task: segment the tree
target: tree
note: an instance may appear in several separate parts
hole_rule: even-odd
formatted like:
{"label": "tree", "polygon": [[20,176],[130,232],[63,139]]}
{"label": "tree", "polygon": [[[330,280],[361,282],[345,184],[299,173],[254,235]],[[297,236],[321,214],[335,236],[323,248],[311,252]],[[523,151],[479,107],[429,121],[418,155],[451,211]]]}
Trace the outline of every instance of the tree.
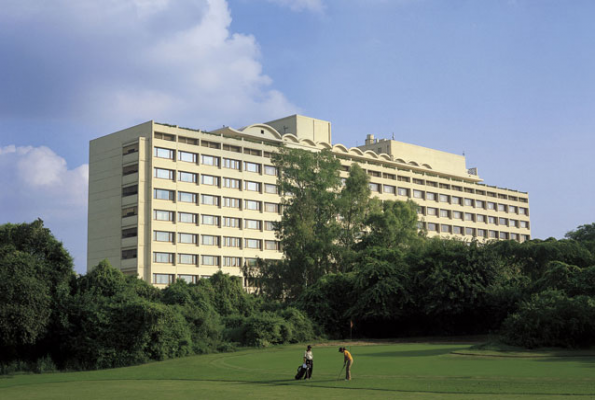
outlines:
{"label": "tree", "polygon": [[595,256],[595,223],[580,225],[576,230],[573,230],[566,233],[565,237],[576,241],[580,243],[586,247]]}
{"label": "tree", "polygon": [[417,243],[420,237],[417,228],[417,204],[410,200],[406,202],[398,201],[383,201],[381,207],[372,211],[366,221],[368,231],[363,237],[358,247],[364,249],[370,246],[375,246],[387,248],[398,248],[405,249]]}

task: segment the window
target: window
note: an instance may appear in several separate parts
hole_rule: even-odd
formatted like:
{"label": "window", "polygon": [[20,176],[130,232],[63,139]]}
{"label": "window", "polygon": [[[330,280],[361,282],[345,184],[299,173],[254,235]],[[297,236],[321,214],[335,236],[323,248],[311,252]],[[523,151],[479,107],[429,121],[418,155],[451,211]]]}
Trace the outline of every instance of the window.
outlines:
{"label": "window", "polygon": [[137,237],[137,227],[132,227],[134,228],[130,228],[124,229],[122,231],[122,239],[127,238],[133,237]]}
{"label": "window", "polygon": [[220,242],[220,238],[219,236],[207,235],[201,235],[201,244],[207,246],[219,246]]}
{"label": "window", "polygon": [[280,246],[278,241],[270,240],[265,240],[265,249],[268,250],[279,250]]}
{"label": "window", "polygon": [[122,250],[121,256],[122,260],[130,259],[134,259],[137,258],[137,249],[124,249],[126,250]]}
{"label": "window", "polygon": [[404,188],[400,188],[399,186],[398,191],[398,195],[401,196],[405,196],[409,197],[409,190]]}
{"label": "window", "polygon": [[476,200],[475,203],[476,203],[476,207],[479,208],[485,208],[485,204],[484,201],[480,200]]}
{"label": "window", "polygon": [[502,204],[498,204],[498,211],[505,212],[506,212],[506,205]]}
{"label": "window", "polygon": [[203,194],[202,196],[201,194],[201,204],[206,205],[212,205],[219,206],[220,202],[220,197],[218,196],[207,195]]}
{"label": "window", "polygon": [[442,233],[450,233],[451,231],[451,227],[450,225],[442,224],[440,227]]}
{"label": "window", "polygon": [[436,201],[437,197],[435,193],[426,192],[426,200],[431,201]]}
{"label": "window", "polygon": [[196,275],[178,275],[178,279],[186,282],[190,284],[191,283],[197,283],[198,279],[198,276]]}
{"label": "window", "polygon": [[486,231],[483,229],[477,229],[477,236],[480,237],[485,237],[486,235]]}
{"label": "window", "polygon": [[528,222],[526,221],[520,221],[520,228],[528,228]]}
{"label": "window", "polygon": [[425,207],[417,207],[417,214],[424,215],[425,215],[426,211]]}
{"label": "window", "polygon": [[208,175],[202,174],[201,177],[201,183],[205,185],[215,186],[219,186],[220,178],[215,176]]}
{"label": "window", "polygon": [[248,266],[252,267],[256,266],[258,262],[257,258],[245,258],[245,265]]}
{"label": "window", "polygon": [[277,168],[273,166],[267,165],[265,165],[264,168],[264,173],[267,175],[277,176]]}
{"label": "window", "polygon": [[509,213],[517,213],[517,207],[515,206],[509,206]]}
{"label": "window", "polygon": [[204,165],[215,166],[219,166],[219,163],[220,159],[221,158],[208,155],[202,155],[201,158],[201,164]]}
{"label": "window", "polygon": [[219,258],[218,256],[204,255],[201,258],[201,263],[202,265],[213,266],[219,266]]}
{"label": "window", "polygon": [[473,205],[473,200],[468,198],[465,198],[464,201],[464,205],[467,206],[472,207]]}
{"label": "window", "polygon": [[521,215],[526,215],[528,210],[526,209],[528,208],[519,207],[518,209],[518,213]]}
{"label": "window", "polygon": [[153,274],[153,283],[156,284],[170,284],[174,282],[174,275],[172,274]]}
{"label": "window", "polygon": [[440,202],[449,202],[449,197],[448,195],[444,195],[442,194],[439,196]]}
{"label": "window", "polygon": [[[261,156],[262,154],[262,152],[260,150],[248,148],[244,148],[244,154],[254,155],[257,156]],[[263,132],[261,131],[261,133],[265,133]]]}
{"label": "window", "polygon": [[508,233],[506,232],[500,232],[499,238],[503,240],[508,240],[509,236],[508,238]]}
{"label": "window", "polygon": [[[436,216],[439,209],[431,207],[427,207],[427,215]],[[441,214],[442,216],[442,212],[441,210]]]}
{"label": "window", "polygon": [[192,223],[196,224],[197,220],[198,214],[193,213],[179,212],[178,213],[178,222],[185,223]]}
{"label": "window", "polygon": [[198,242],[197,237],[198,239],[198,234],[182,233],[178,233],[178,243],[187,244],[197,244]]}
{"label": "window", "polygon": [[490,230],[489,233],[489,238],[494,238],[495,240],[498,236],[498,232],[496,231],[495,231]]}
{"label": "window", "polygon": [[413,190],[413,196],[414,198],[423,199],[424,197],[424,193],[422,191],[418,190]]}
{"label": "window", "polygon": [[240,209],[241,205],[241,200],[236,198],[223,197],[223,207]]}
{"label": "window", "polygon": [[264,191],[267,193],[272,194],[276,194],[278,193],[278,189],[277,185],[271,184],[266,184],[265,182],[264,187]]}
{"label": "window", "polygon": [[153,237],[154,241],[163,242],[168,242],[173,243],[174,241],[174,234],[173,232],[159,231],[154,231],[154,233]]}
{"label": "window", "polygon": [[138,210],[137,206],[133,206],[131,207],[127,207],[122,209],[122,218],[130,217],[131,216],[135,216],[138,214]]}
{"label": "window", "polygon": [[499,225],[508,225],[508,220],[505,218],[499,218]]}
{"label": "window", "polygon": [[383,187],[384,193],[395,194],[396,190],[396,188],[395,186],[387,185],[383,185]]}
{"label": "window", "polygon": [[486,216],[484,215],[477,214],[476,218],[478,223],[479,222],[485,223],[486,221]]}
{"label": "window", "polygon": [[187,172],[183,171],[179,171],[178,174],[178,180],[182,182],[195,183],[197,182],[197,174],[195,173]]}
{"label": "window", "polygon": [[244,228],[246,229],[250,229],[261,230],[261,228],[262,222],[258,220],[246,219],[244,221]]}
{"label": "window", "polygon": [[461,198],[456,196],[452,196],[451,199],[451,204],[454,204],[461,205],[462,198],[461,200]]}
{"label": "window", "polygon": [[123,176],[130,175],[138,172],[138,164],[133,164],[135,165],[124,166],[123,169],[123,173],[122,171]]}
{"label": "window", "polygon": [[174,172],[173,170],[157,168],[154,168],[154,177],[157,178],[162,179],[173,180],[174,178]]}
{"label": "window", "polygon": [[123,147],[123,155],[131,154],[132,153],[136,153],[139,151],[139,147],[138,143],[134,143]]}
{"label": "window", "polygon": [[223,246],[226,247],[241,248],[241,238],[235,237],[224,237],[223,240]]}
{"label": "window", "polygon": [[245,239],[245,248],[254,249],[261,249],[262,247],[261,240],[257,239]]}
{"label": "window", "polygon": [[489,216],[488,219],[488,223],[491,224],[496,224],[496,218],[491,216]]}
{"label": "window", "polygon": [[261,173],[261,165],[259,164],[254,163],[250,162],[244,162],[244,170],[247,172]]}
{"label": "window", "polygon": [[169,200],[174,200],[174,191],[170,190],[158,189],[154,189],[154,198],[156,199]]}
{"label": "window", "polygon": [[261,190],[261,184],[257,182],[249,181],[244,181],[244,189],[250,191],[255,191],[260,192]]}
{"label": "window", "polygon": [[220,218],[219,216],[207,215],[203,214],[202,216],[201,214],[201,223],[204,225],[219,226]]}
{"label": "window", "polygon": [[440,212],[440,217],[450,218],[451,217],[451,213],[450,210],[441,209]]}
{"label": "window", "polygon": [[187,162],[196,163],[198,159],[198,154],[189,152],[182,151],[178,151],[178,157],[179,161]]}
{"label": "window", "polygon": [[461,219],[463,218],[462,213],[457,211],[453,211],[453,218],[456,219]]}
{"label": "window", "polygon": [[512,227],[516,227],[517,225],[517,221],[512,219],[509,219],[509,226]]}
{"label": "window", "polygon": [[195,193],[178,191],[178,201],[182,202],[195,203],[197,202],[197,194]]}
{"label": "window", "polygon": [[178,141],[179,143],[183,143],[195,145],[198,145],[198,139],[186,137],[180,136],[178,136]]}
{"label": "window", "polygon": [[267,231],[273,231],[274,229],[274,222],[272,221],[264,221],[264,229]]}
{"label": "window", "polygon": [[474,220],[473,215],[472,213],[465,213],[464,216],[465,221],[472,221]]}
{"label": "window", "polygon": [[154,252],[153,255],[153,261],[156,263],[173,263],[174,259],[174,254],[172,253]]}
{"label": "window", "polygon": [[174,212],[170,211],[158,210],[154,210],[153,215],[154,220],[165,221],[173,221],[174,219]]}
{"label": "window", "polygon": [[241,220],[240,218],[228,217],[223,217],[223,225],[224,227],[241,228]]}
{"label": "window", "polygon": [[227,188],[237,189],[241,189],[240,188],[241,181],[239,179],[227,178],[223,178],[223,186]]}
{"label": "window", "polygon": [[223,158],[223,168],[233,169],[236,170],[240,170],[241,162],[238,160]]}
{"label": "window", "polygon": [[369,183],[369,187],[372,192],[380,192],[380,185],[376,183]]}
{"label": "window", "polygon": [[453,226],[453,233],[456,234],[461,235],[463,234],[463,230],[462,227],[457,226]]}
{"label": "window", "polygon": [[169,141],[175,141],[175,136],[173,135],[160,132],[155,132],[154,137],[156,138],[154,139],[159,139]]}
{"label": "window", "polygon": [[438,225],[434,223],[428,223],[427,226],[427,230],[430,231],[437,231],[438,229]]}
{"label": "window", "polygon": [[237,257],[230,257],[224,256],[223,259],[223,266],[226,267],[240,267],[241,265],[241,258]]}
{"label": "window", "polygon": [[173,161],[174,157],[174,150],[163,148],[155,147],[154,150],[154,156],[158,158],[172,159]]}
{"label": "window", "polygon": [[187,264],[196,265],[198,256],[193,254],[178,254],[178,260],[179,264]]}
{"label": "window", "polygon": [[466,229],[465,227],[465,234],[468,235],[474,236],[474,229],[472,228],[467,227]]}
{"label": "window", "polygon": [[393,174],[383,173],[383,178],[386,179],[395,180],[397,179],[396,175]]}
{"label": "window", "polygon": [[130,185],[132,186],[123,187],[122,190],[122,196],[125,197],[135,195],[139,194],[138,193],[138,185]]}
{"label": "window", "polygon": [[490,210],[495,210],[496,208],[496,203],[490,202],[488,202],[487,205],[487,209]]}
{"label": "window", "polygon": [[237,153],[241,153],[241,147],[237,146],[230,145],[224,144],[223,146],[223,150]]}
{"label": "window", "polygon": [[259,201],[249,200],[245,200],[245,209],[250,210],[260,211],[261,209],[261,204]]}
{"label": "window", "polygon": [[513,240],[514,240],[518,241],[518,235],[515,233],[511,233],[510,235],[510,239]]}
{"label": "window", "polygon": [[266,212],[279,213],[280,208],[279,204],[275,203],[269,203],[265,202],[265,210]]}

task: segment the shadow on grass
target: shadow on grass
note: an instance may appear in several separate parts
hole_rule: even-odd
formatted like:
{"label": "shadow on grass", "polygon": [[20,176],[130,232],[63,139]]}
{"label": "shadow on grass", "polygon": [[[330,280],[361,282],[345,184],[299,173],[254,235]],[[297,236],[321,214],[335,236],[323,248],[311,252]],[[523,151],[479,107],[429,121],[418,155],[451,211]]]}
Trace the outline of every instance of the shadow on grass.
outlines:
{"label": "shadow on grass", "polygon": [[395,351],[377,353],[367,354],[360,354],[356,357],[421,357],[425,357],[436,356],[450,353],[454,351],[463,350],[469,348],[466,346],[462,346],[455,348],[451,347],[445,348],[439,348],[423,350],[417,350]]}

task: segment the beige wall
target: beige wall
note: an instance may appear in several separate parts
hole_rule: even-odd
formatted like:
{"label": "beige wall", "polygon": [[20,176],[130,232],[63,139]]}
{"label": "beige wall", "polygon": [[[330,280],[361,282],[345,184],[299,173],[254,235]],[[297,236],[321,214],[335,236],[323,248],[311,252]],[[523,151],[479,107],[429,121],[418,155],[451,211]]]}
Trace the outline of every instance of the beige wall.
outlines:
{"label": "beige wall", "polygon": [[331,123],[327,121],[312,118],[299,115],[295,115],[273,121],[267,122],[266,124],[276,129],[281,135],[292,134],[301,139],[307,139],[317,143],[322,142],[331,143]]}

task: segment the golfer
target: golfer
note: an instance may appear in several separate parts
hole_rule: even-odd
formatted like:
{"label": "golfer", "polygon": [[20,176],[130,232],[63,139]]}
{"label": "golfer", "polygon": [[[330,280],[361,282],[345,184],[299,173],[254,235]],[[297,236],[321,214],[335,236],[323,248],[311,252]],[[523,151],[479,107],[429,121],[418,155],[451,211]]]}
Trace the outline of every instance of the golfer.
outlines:
{"label": "golfer", "polygon": [[307,370],[304,379],[311,379],[312,377],[313,365],[313,358],[312,349],[311,345],[308,345],[306,350],[304,354],[304,364],[306,364],[307,368]]}
{"label": "golfer", "polygon": [[344,366],[346,369],[346,376],[345,380],[350,382],[351,378],[351,367],[353,363],[353,358],[350,352],[343,347],[339,347],[339,352],[343,353],[344,357]]}

